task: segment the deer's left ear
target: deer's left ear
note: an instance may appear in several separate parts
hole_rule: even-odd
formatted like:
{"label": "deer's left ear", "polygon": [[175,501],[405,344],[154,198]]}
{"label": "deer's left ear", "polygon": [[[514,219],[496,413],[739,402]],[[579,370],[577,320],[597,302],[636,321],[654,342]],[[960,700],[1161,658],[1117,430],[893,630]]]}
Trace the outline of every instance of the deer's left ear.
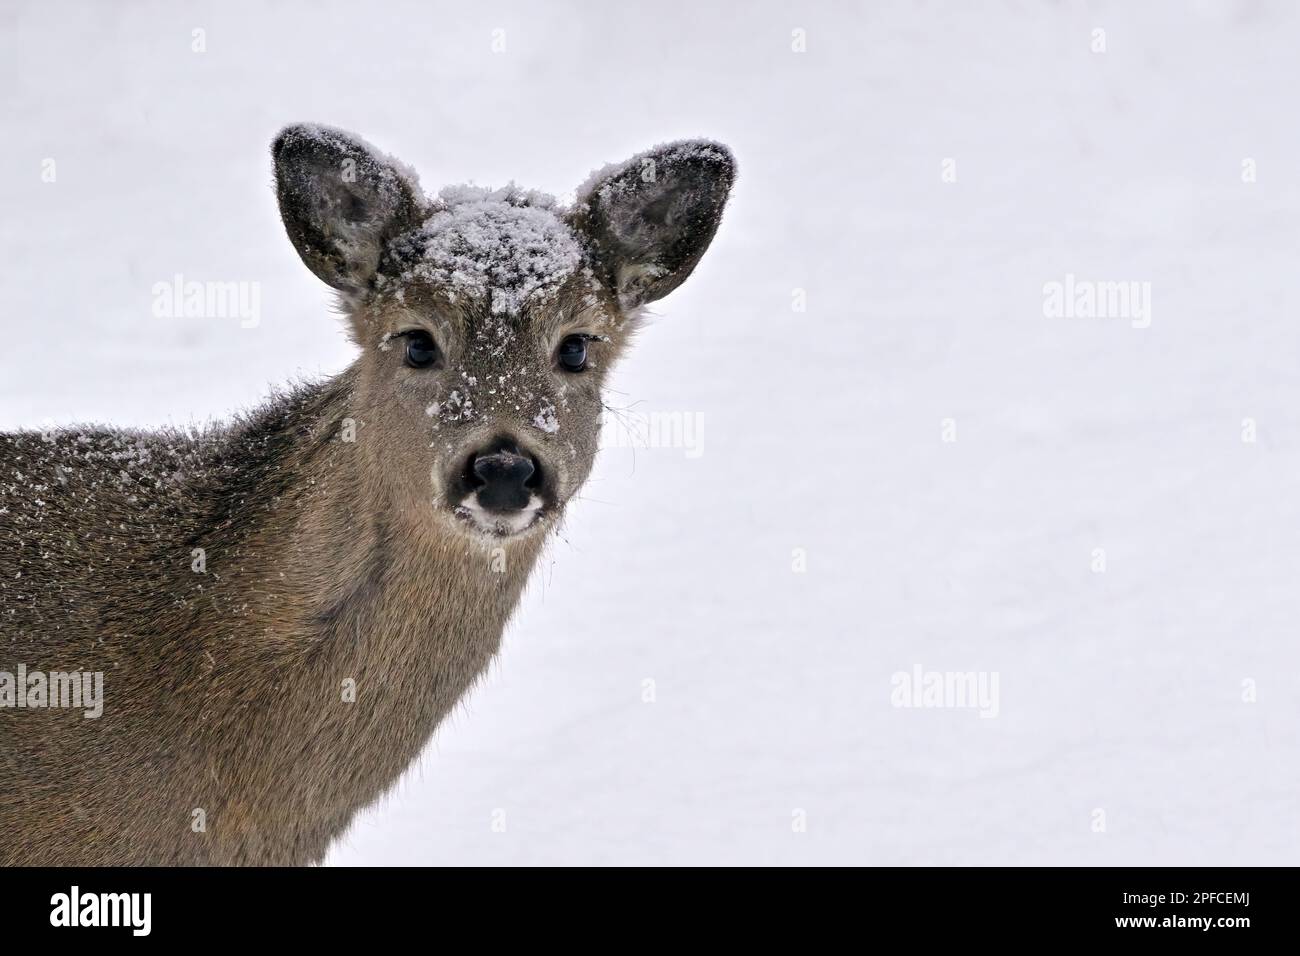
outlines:
{"label": "deer's left ear", "polygon": [[729,148],[704,139],[667,144],[638,155],[621,164],[597,172],[579,189],[570,220],[573,227],[586,238],[594,264],[617,294],[623,307],[629,309],[665,297],[689,276],[708,247],[718,227],[735,175],[735,162]]}

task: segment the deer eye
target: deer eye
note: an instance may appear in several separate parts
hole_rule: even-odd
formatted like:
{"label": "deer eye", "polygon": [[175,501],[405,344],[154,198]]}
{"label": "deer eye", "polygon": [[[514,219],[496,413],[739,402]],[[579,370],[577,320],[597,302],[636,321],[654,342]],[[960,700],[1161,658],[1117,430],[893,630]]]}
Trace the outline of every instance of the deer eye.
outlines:
{"label": "deer eye", "polygon": [[580,372],[584,370],[587,364],[587,350],[588,336],[577,334],[566,336],[560,344],[557,355],[557,359],[561,367],[570,372]]}
{"label": "deer eye", "polygon": [[405,362],[410,367],[420,369],[429,368],[435,364],[439,355],[437,347],[430,334],[422,330],[415,330],[405,334],[406,343],[405,356]]}

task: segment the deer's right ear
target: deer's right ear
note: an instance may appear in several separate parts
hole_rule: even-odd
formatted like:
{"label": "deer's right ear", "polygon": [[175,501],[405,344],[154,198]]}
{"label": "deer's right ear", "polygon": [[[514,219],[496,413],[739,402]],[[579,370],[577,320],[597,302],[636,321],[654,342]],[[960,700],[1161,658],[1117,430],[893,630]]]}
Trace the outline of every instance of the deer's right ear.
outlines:
{"label": "deer's right ear", "polygon": [[273,142],[273,153],[277,194],[281,216],[291,241],[305,264],[315,275],[338,290],[356,294],[371,286],[386,242],[418,224],[422,206],[421,193],[414,173],[351,134],[321,126],[303,124],[286,127]]}

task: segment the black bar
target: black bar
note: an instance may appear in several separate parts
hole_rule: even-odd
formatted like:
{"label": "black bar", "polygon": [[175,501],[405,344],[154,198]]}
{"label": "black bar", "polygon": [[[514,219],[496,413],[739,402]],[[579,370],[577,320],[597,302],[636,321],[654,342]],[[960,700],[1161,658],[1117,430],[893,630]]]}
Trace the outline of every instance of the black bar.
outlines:
{"label": "black bar", "polygon": [[[89,943],[113,937],[129,943],[196,939],[207,943],[242,942],[275,932],[300,941],[341,942],[343,933],[389,936],[431,928],[484,933],[497,941],[511,930],[590,935],[603,925],[611,945],[641,939],[669,944],[665,930],[684,931],[697,924],[703,929],[772,943],[778,935],[851,933],[848,939],[885,941],[900,933],[927,944],[1015,941],[1123,939],[1158,945],[1208,939],[1220,946],[1294,937],[1283,887],[1293,881],[1290,871],[1216,868],[1112,869],[811,869],[561,870],[315,869],[289,870],[163,869],[1,870],[0,920],[7,945],[29,940]],[[68,917],[74,885],[86,919],[119,908],[119,927],[53,926],[50,920]],[[149,935],[136,937],[131,918],[143,929],[143,895],[131,910],[116,896],[101,910],[104,894],[149,894]],[[431,947],[451,942],[441,936],[428,939]],[[70,904],[60,911],[58,893]]]}

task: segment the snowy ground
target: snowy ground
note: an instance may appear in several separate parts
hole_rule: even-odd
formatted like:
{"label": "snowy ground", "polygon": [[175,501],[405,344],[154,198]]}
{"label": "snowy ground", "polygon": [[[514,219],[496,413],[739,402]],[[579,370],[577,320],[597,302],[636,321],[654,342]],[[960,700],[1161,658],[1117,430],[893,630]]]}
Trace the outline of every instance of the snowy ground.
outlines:
{"label": "snowy ground", "polygon": [[[266,144],[284,122],[312,119],[353,129],[417,166],[425,182],[521,183],[563,194],[593,167],[669,138],[704,134],[733,146],[742,176],[726,223],[696,275],[666,301],[617,379],[615,405],[702,416],[704,449],[608,449],[519,612],[497,665],[390,798],[366,813],[331,857],[333,863],[970,863],[1300,863],[1300,542],[1300,417],[1298,11],[1286,3],[1029,3],[613,4],[586,3],[5,5],[0,14],[0,301],[0,428],[91,419],[127,424],[186,423],[256,403],[271,383],[340,370],[352,357],[322,287],[299,262],[276,219]],[[175,276],[261,283],[261,323],[154,318],[150,289]],[[892,675],[914,669],[998,674],[998,713],[892,707]],[[1043,286],[1066,278],[1150,282],[1151,319],[1046,317]]]}

